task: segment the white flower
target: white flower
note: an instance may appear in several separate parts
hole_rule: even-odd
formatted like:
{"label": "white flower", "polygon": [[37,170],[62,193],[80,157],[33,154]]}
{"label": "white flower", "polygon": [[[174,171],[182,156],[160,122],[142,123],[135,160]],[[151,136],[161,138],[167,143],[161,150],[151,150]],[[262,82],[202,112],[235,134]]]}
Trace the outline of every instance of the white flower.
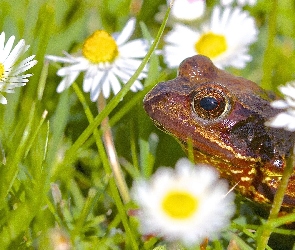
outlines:
{"label": "white flower", "polygon": [[[192,21],[197,19],[201,17],[204,13],[206,5],[206,1],[202,0],[174,0],[173,5],[171,9],[171,14],[175,19],[179,20],[188,21]],[[167,0],[167,4],[170,4],[171,0]]]}
{"label": "white flower", "polygon": [[218,179],[218,175],[215,169],[205,165],[197,166],[193,165],[188,159],[182,159],[177,162],[175,170],[171,168],[159,168],[149,181],[142,180],[135,182],[132,191],[134,199],[140,207],[138,216],[140,223],[140,230],[142,234],[159,236],[169,241],[180,241],[187,245],[191,245],[199,243],[207,237],[216,237],[220,231],[228,225],[235,209],[233,204],[234,194],[228,191],[226,182]]}
{"label": "white flower", "polygon": [[266,125],[271,127],[278,128],[283,128],[286,130],[291,131],[295,131],[295,81],[291,81],[293,82],[289,82],[284,86],[280,86],[279,88],[280,92],[284,95],[285,99],[286,100],[278,100],[271,102],[271,106],[278,109],[283,109],[284,111],[280,113],[266,122]]}
{"label": "white flower", "polygon": [[[49,55],[45,57],[50,60],[70,64],[58,70],[57,74],[63,78],[58,87],[56,92],[60,93],[71,85],[77,78],[80,73],[84,72],[83,90],[86,92],[90,92],[90,97],[92,101],[96,101],[102,90],[102,92],[105,98],[109,98],[111,87],[115,95],[121,90],[121,82],[125,84],[134,73],[140,64],[142,58],[146,55],[148,48],[148,44],[146,40],[142,39],[138,39],[128,42],[127,42],[134,30],[135,26],[135,19],[131,18],[127,23],[123,30],[120,34],[114,34],[112,36],[103,30],[99,30],[93,33],[84,43],[82,51],[82,56],[73,56],[65,53],[65,57],[61,57]],[[142,89],[142,85],[139,79],[143,79],[146,75],[147,69],[145,69],[140,75],[131,88],[132,91],[136,91]]]}
{"label": "white flower", "polygon": [[[5,34],[3,31],[0,36],[0,92],[14,93],[14,88],[24,86],[29,81],[28,77],[32,76],[32,74],[28,74],[22,75],[21,74],[34,66],[38,62],[34,59],[35,55],[33,55],[21,61],[20,62],[20,58],[28,49],[30,45],[26,45],[24,40],[22,39],[18,42],[14,48],[12,49],[14,42],[16,36],[11,36],[5,45]],[[6,98],[0,93],[0,104],[7,104]]]}
{"label": "white flower", "polygon": [[[172,26],[177,22],[183,22],[193,24],[193,22],[202,17],[205,12],[206,6],[206,1],[204,0],[174,0],[172,6],[171,6],[171,10],[169,18],[167,22],[167,26]],[[171,0],[167,0],[167,4],[165,5],[161,5],[160,8],[160,12],[156,14],[155,18],[158,22],[162,22],[165,16],[167,10],[167,6],[171,4]]]}
{"label": "white flower", "polygon": [[[248,5],[252,6],[256,4],[257,2],[257,0],[238,0],[236,1],[239,6],[244,7],[242,6]],[[221,5],[226,6],[233,4],[235,1],[233,0],[222,0],[220,1]]]}
{"label": "white flower", "polygon": [[209,57],[217,67],[223,68],[228,66],[232,66],[238,68],[242,68],[252,59],[248,52],[249,45],[255,41],[257,37],[257,31],[254,20],[247,12],[243,11],[239,8],[226,8],[223,10],[219,7],[214,7],[210,22],[201,27],[201,31],[196,30],[180,24],[176,24],[172,31],[168,33],[165,39],[166,44],[164,48],[164,59],[168,66],[172,68],[177,67],[185,58],[190,57],[196,54],[201,54]]}

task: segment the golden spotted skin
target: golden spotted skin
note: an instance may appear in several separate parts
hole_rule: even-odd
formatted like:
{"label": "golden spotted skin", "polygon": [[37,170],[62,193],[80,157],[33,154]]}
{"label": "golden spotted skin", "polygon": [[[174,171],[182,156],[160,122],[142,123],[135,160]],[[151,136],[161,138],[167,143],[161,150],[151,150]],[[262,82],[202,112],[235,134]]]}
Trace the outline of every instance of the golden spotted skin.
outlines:
{"label": "golden spotted skin", "polygon": [[[209,58],[198,55],[183,60],[179,68],[179,74],[175,79],[157,84],[144,98],[144,109],[159,128],[172,135],[186,148],[188,141],[192,142],[194,151],[195,163],[208,163],[218,169],[222,178],[226,178],[243,195],[259,203],[271,203],[281,178],[285,165],[285,160],[289,153],[295,139],[293,134],[282,129],[269,128],[264,125],[265,121],[274,116],[281,111],[271,107],[269,102],[275,99],[274,95],[265,91],[253,82],[230,74],[215,67]],[[295,207],[295,171],[290,180],[284,199],[283,206],[288,207]]]}

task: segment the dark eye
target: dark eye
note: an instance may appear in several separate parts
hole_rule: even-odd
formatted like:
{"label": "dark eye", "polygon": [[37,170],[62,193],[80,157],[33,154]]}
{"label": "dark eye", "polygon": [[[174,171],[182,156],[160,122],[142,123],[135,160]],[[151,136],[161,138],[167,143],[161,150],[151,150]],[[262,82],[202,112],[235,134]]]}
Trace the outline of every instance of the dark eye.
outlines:
{"label": "dark eye", "polygon": [[218,101],[213,97],[208,96],[203,98],[200,101],[200,107],[207,111],[213,110],[218,107]]}
{"label": "dark eye", "polygon": [[194,113],[200,118],[207,120],[213,120],[218,118],[221,116],[225,113],[226,113],[229,108],[229,100],[221,90],[217,88],[207,87],[209,88],[204,88],[196,92],[193,98],[192,105]]}

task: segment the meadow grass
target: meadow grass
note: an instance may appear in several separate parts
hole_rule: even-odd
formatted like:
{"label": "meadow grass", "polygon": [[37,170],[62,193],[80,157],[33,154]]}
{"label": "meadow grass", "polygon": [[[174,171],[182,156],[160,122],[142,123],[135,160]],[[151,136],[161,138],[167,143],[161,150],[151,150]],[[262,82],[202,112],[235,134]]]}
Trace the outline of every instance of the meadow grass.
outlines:
{"label": "meadow grass", "polygon": [[[137,177],[148,177],[160,166],[174,166],[176,161],[185,155],[176,140],[157,129],[145,112],[142,106],[143,97],[156,83],[173,78],[177,72],[166,68],[161,58],[153,52],[162,46],[161,34],[164,28],[154,20],[154,15],[165,1],[153,0],[145,0],[136,18],[142,23],[137,25],[136,36],[154,40],[153,45],[144,60],[142,66],[118,94],[107,99],[104,109],[98,112],[96,103],[91,102],[88,93],[83,93],[81,85],[82,74],[71,87],[60,94],[55,91],[61,79],[55,74],[60,65],[44,60],[45,54],[62,55],[63,50],[74,53],[81,48],[84,39],[95,30],[104,28],[111,33],[121,30],[130,15],[130,1],[119,0],[81,1],[77,0],[55,1],[30,0],[22,1],[0,0],[0,26],[7,36],[15,35],[17,40],[24,38],[30,46],[27,55],[35,54],[38,64],[29,71],[34,74],[26,86],[18,89],[12,94],[7,94],[8,104],[0,106],[0,157],[1,161],[0,178],[0,249],[59,249],[54,244],[69,244],[74,249],[153,249],[159,245],[166,246],[157,238],[145,239],[139,234],[136,216],[129,216],[136,207],[130,199],[129,190]],[[289,0],[272,1],[260,0],[256,6],[247,9],[257,20],[259,31],[258,41],[251,47],[252,62],[243,70],[228,69],[233,73],[263,84],[263,88],[276,91],[277,86],[293,79],[295,66],[294,47],[295,26],[294,3]],[[206,249],[226,249],[229,243],[234,241],[242,249],[255,249],[265,229],[279,234],[279,238],[287,239],[295,235],[295,231],[277,227],[289,221],[295,221],[294,213],[280,219],[275,219],[261,227],[268,216],[257,212],[266,208],[260,208],[238,196],[236,200],[237,212],[230,227],[219,240],[213,241]],[[127,190],[123,190],[114,177],[103,135],[110,129]],[[134,93],[128,90],[147,61],[150,65],[148,75],[144,82],[144,90]],[[218,2],[210,0],[206,4],[211,7]],[[107,117],[109,122],[102,126]],[[261,242],[261,249],[265,248]]]}

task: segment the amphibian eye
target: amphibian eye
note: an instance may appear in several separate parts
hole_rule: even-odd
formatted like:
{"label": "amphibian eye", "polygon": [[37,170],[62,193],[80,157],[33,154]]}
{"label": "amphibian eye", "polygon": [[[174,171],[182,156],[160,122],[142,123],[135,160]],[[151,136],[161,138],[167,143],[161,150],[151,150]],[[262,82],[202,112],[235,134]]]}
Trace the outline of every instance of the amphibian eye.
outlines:
{"label": "amphibian eye", "polygon": [[218,101],[213,97],[207,96],[209,97],[205,97],[200,100],[200,107],[207,111],[213,110],[218,107]]}
{"label": "amphibian eye", "polygon": [[207,87],[196,91],[192,102],[192,107],[194,112],[197,116],[198,117],[205,120],[214,120],[220,117],[228,111],[229,107],[229,100],[222,91],[217,88]]}

